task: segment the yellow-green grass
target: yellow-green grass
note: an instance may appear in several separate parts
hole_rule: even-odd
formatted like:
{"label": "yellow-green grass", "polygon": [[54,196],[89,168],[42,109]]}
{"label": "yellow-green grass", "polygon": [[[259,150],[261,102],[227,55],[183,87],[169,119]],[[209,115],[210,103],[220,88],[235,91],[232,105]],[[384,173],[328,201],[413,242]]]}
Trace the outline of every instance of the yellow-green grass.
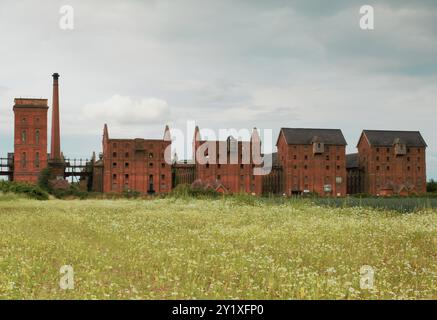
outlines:
{"label": "yellow-green grass", "polygon": [[[264,203],[245,204],[231,198],[215,200],[174,199],[138,200],[35,201],[12,197],[0,202],[0,299],[259,299],[436,299],[437,255],[437,210],[404,214],[357,208],[328,208],[297,201],[279,205]],[[59,284],[61,276],[59,271],[62,265],[71,265],[74,269],[74,290],[61,290]],[[370,265],[375,271],[373,289],[360,289],[360,267]]]}

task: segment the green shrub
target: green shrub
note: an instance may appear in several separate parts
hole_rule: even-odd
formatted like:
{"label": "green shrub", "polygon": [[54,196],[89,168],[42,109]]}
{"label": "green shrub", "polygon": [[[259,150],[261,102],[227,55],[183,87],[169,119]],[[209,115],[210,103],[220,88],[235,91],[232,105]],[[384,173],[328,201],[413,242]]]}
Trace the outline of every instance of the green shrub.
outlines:
{"label": "green shrub", "polygon": [[187,184],[182,184],[175,187],[170,194],[170,196],[177,198],[186,198],[190,197],[201,198],[216,198],[221,194],[216,191],[210,188],[204,188],[200,186],[196,187],[191,186]]}
{"label": "green shrub", "polygon": [[434,181],[432,178],[427,184],[427,192],[432,193],[437,193],[437,181]]}
{"label": "green shrub", "polygon": [[49,194],[38,186],[25,183],[14,182],[6,181],[0,181],[0,190],[4,193],[9,193],[22,194],[32,199],[41,200],[49,200]]}
{"label": "green shrub", "polygon": [[239,205],[258,206],[262,204],[262,199],[256,196],[245,193],[237,193],[239,194],[234,194],[229,196],[229,198],[232,202],[233,203]]}
{"label": "green shrub", "polygon": [[125,189],[122,194],[123,196],[124,197],[128,199],[137,198],[138,198],[142,195],[141,194],[140,192],[135,190]]}

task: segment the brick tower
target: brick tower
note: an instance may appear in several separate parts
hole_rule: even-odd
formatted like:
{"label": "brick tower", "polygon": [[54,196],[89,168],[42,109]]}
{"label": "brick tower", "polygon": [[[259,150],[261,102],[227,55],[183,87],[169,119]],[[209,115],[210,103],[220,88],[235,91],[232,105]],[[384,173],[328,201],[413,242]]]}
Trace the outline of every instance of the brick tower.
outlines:
{"label": "brick tower", "polygon": [[13,109],[14,113],[14,170],[13,180],[23,182],[36,183],[41,170],[47,167],[47,109],[48,111],[47,99],[27,99],[17,98],[13,101],[15,102]]}
{"label": "brick tower", "polygon": [[63,178],[64,176],[65,163],[61,152],[60,139],[60,125],[59,102],[59,88],[58,84],[59,74],[57,73],[52,74],[53,80],[53,87],[52,116],[51,139],[51,149],[49,163],[50,170],[52,175],[58,179]]}

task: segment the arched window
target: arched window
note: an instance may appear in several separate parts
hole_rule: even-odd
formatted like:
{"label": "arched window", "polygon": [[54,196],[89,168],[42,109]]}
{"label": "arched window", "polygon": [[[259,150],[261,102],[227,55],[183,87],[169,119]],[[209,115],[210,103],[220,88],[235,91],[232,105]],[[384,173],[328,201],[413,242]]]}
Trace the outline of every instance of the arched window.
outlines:
{"label": "arched window", "polygon": [[26,143],[27,137],[26,132],[27,131],[23,130],[21,135],[21,139],[23,143]]}
{"label": "arched window", "polygon": [[35,167],[38,168],[40,167],[40,157],[39,152],[36,152],[35,157]]}
{"label": "arched window", "polygon": [[153,175],[149,175],[149,188],[148,192],[150,193],[154,193],[155,192],[154,189],[154,184],[153,177],[154,179]]}
{"label": "arched window", "polygon": [[40,138],[40,131],[38,130],[36,130],[35,135],[35,143],[38,144],[39,144]]}
{"label": "arched window", "polygon": [[24,152],[22,153],[21,164],[22,168],[26,168],[27,157],[26,152]]}

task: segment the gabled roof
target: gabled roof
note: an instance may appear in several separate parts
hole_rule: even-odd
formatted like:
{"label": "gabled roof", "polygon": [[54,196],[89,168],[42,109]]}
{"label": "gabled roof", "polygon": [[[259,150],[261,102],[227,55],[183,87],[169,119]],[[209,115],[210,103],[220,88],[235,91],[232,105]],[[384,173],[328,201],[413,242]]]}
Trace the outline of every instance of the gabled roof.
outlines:
{"label": "gabled roof", "polygon": [[385,147],[392,146],[396,142],[403,143],[410,147],[426,147],[427,145],[419,131],[400,131],[378,130],[363,130],[362,136],[364,134],[368,141],[371,146]]}
{"label": "gabled roof", "polygon": [[302,128],[281,128],[280,135],[283,134],[288,145],[309,145],[316,140],[324,143],[328,145],[347,145],[346,141],[340,129],[324,129]]}
{"label": "gabled roof", "polygon": [[359,166],[359,155],[358,153],[355,153],[351,154],[347,154],[346,157],[346,168],[358,168]]}

